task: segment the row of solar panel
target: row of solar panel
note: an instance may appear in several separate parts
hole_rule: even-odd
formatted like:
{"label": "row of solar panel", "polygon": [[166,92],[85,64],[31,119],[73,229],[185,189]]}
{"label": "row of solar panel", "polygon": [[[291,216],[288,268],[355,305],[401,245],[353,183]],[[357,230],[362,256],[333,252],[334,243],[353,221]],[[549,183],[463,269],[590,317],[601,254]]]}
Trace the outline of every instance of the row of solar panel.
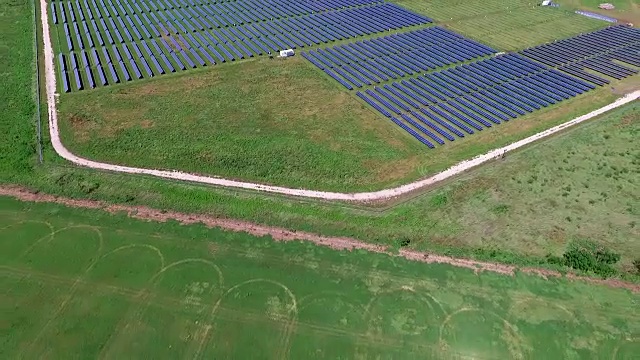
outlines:
{"label": "row of solar panel", "polygon": [[[312,50],[302,55],[319,68],[329,74],[336,73],[347,81],[341,82],[346,88],[360,87],[399,78],[444,66],[489,55],[496,51],[485,46],[459,36],[454,36],[448,31],[437,27],[406,33],[385,43],[373,40],[367,40],[325,49]],[[413,46],[409,52],[402,46]],[[398,42],[402,39],[406,37],[406,41]],[[439,43],[437,46],[427,44]]]}
{"label": "row of solar panel", "polygon": [[[90,88],[96,87],[91,74],[91,68],[96,69],[100,76],[102,86],[120,82],[120,78],[112,62],[112,53],[121,71],[122,77],[127,81],[164,74],[168,72],[175,72],[177,68],[184,71],[190,68],[196,68],[198,64],[202,66],[217,64],[209,52],[204,49],[199,43],[194,41],[197,47],[192,47],[189,42],[181,41],[182,47],[175,39],[171,38],[171,45],[164,39],[160,39],[161,48],[155,39],[144,41],[140,43],[146,54],[142,53],[138,44],[134,43],[120,45],[125,55],[123,57],[117,45],[111,46],[111,54],[106,47],[102,47],[103,58],[107,61],[105,66],[101,60],[96,48],[90,50],[93,60],[93,64],[90,63],[85,51],[80,51]],[[80,90],[84,89],[82,77],[76,77],[76,88],[69,87],[66,78],[69,71],[77,73],[78,65],[75,54],[71,52],[67,56],[71,64],[71,70],[66,67],[65,55],[59,54],[61,71],[63,80],[63,91]],[[103,74],[103,66],[110,69],[112,81],[107,81]],[[221,62],[225,61],[221,54],[212,48],[208,48]],[[156,50],[153,52],[148,43]],[[124,63],[129,62],[129,69]],[[129,72],[133,71],[133,77]],[[133,53],[137,54],[135,59]],[[231,58],[233,55],[228,54]]]}
{"label": "row of solar panel", "polygon": [[584,69],[592,70],[618,80],[637,74],[638,70],[620,64],[613,61],[614,60],[635,66],[640,68],[640,42],[638,44],[626,47],[598,56],[560,67],[559,69],[578,77],[598,85],[602,86],[610,82],[606,78],[600,77],[586,71]]}
{"label": "row of solar panel", "polygon": [[[461,137],[500,123],[568,99],[595,88],[595,86],[553,69],[548,68],[516,54],[509,54],[490,59],[460,66],[391,84],[357,93],[357,95],[385,116],[391,119],[427,146],[433,147],[433,143],[424,136],[440,144],[445,144],[440,135],[453,142],[452,134]],[[419,123],[412,122],[411,115],[415,117],[418,111],[422,112],[428,119],[418,117]],[[436,132],[426,132],[423,125]]]}
{"label": "row of solar panel", "polygon": [[[388,23],[375,25],[362,18],[358,20],[343,17],[343,14],[334,14],[334,19],[344,22],[350,22],[351,31],[348,25],[345,29],[327,27],[312,19],[301,18],[292,20],[285,25],[270,22],[262,24],[249,25],[236,28],[213,30],[223,42],[256,38],[262,39],[267,44],[268,52],[291,48],[302,47],[306,45],[318,44],[348,37],[368,34],[372,32],[383,31],[386,27],[415,25],[414,21],[407,19],[402,13],[394,13],[398,16],[387,16],[387,22],[392,20],[393,24]],[[128,29],[132,31],[136,39],[140,40],[144,38],[139,29],[145,34],[147,38],[152,38],[151,34],[144,24],[146,22],[156,37],[170,34],[168,30],[158,21],[159,26],[163,34],[150,22],[149,18],[143,15],[144,21],[136,15],[134,17],[135,23],[130,17],[126,16],[129,28],[120,17],[116,17],[119,27],[111,17],[107,18],[111,26],[111,31],[104,18],[100,18],[100,23],[109,43],[114,44],[113,32],[117,38],[118,42],[134,41],[134,37]],[[89,44],[93,44],[92,35],[96,37],[101,46],[105,44],[95,22],[92,18],[93,33],[89,31],[86,21],[81,21]],[[73,42],[68,30],[68,25],[64,24],[68,47],[69,51],[74,50]],[[77,28],[77,23],[74,22],[77,44],[81,49],[85,48]],[[169,20],[166,25],[171,28],[174,33],[179,33]],[[376,8],[375,10],[387,13],[390,8],[380,9]],[[299,31],[293,35],[290,30]],[[177,22],[178,27],[185,28]],[[184,34],[188,33],[185,29]]]}
{"label": "row of solar panel", "polygon": [[[236,26],[246,23],[260,22],[266,20],[282,19],[290,17],[278,16],[272,16],[265,12],[272,11],[270,7],[262,8],[258,7],[248,10],[247,14],[252,15],[255,19],[247,19],[243,13],[237,13],[236,16],[244,16],[246,21],[241,19],[233,18],[233,13],[226,13],[215,8],[202,6],[204,7],[189,7],[161,10],[157,11],[157,14],[167,21],[166,14],[175,21],[179,19],[184,22],[191,31],[196,31],[195,28],[202,28],[204,23],[207,28]],[[96,18],[123,16],[147,16],[144,12],[127,12],[119,5],[121,12],[113,5],[109,6],[111,13],[109,13],[108,8],[101,2],[102,7],[98,7],[95,0],[91,0],[93,4],[94,10],[97,14]],[[399,6],[392,4],[387,4],[380,2],[373,2],[366,5],[383,6],[390,6],[402,11],[406,11]],[[59,2],[62,23],[68,22],[64,8],[63,2]],[[85,9],[90,19],[95,19],[87,0],[83,0],[85,5]],[[68,8],[71,17],[71,21],[76,21],[72,2],[67,2]],[[85,19],[83,11],[79,1],[76,1],[76,6],[81,20]],[[58,18],[54,3],[51,3],[52,11],[52,15],[54,23],[58,23]],[[352,7],[338,7],[332,10],[340,11],[349,10],[356,10]],[[425,21],[431,21],[422,15],[413,14],[416,18],[421,18]],[[147,13],[156,20],[156,24],[159,23],[154,12]],[[299,14],[304,16],[321,15],[317,13],[309,13],[307,14]]]}
{"label": "row of solar panel", "polygon": [[[438,26],[404,33],[395,34],[368,40],[368,44],[378,48],[372,52],[377,56],[409,52],[417,49],[421,49],[427,46],[432,46],[448,42],[453,42],[467,39],[461,35],[441,27]],[[492,54],[495,50],[483,44],[477,43],[477,45]],[[352,45],[346,44],[347,47]]]}
{"label": "row of solar panel", "polygon": [[[183,0],[162,0],[146,3],[147,2],[122,3],[118,0],[114,3],[110,0],[106,0],[114,15],[129,15],[149,13],[156,11],[162,11],[184,9],[197,16],[193,9],[199,12],[207,11],[212,15],[217,14],[222,17],[221,26],[230,26],[236,24],[247,23],[280,18],[334,10],[348,7],[352,7],[382,3],[382,0],[321,0],[310,3],[304,3],[280,0],[273,0],[268,2],[260,1],[209,2],[197,4],[188,4]],[[83,0],[88,16],[94,18],[87,0]],[[75,0],[79,15],[83,20],[84,14],[79,1]],[[69,1],[69,11],[73,21],[75,21],[75,15]],[[105,11],[107,6],[103,0],[98,0]],[[66,23],[66,18],[63,8],[61,12],[62,18]],[[97,8],[96,0],[92,0],[93,6]]]}
{"label": "row of solar panel", "polygon": [[552,66],[558,66],[595,56],[614,50],[621,47],[640,43],[640,30],[624,25],[610,27],[589,33],[559,41],[523,50],[521,53],[526,56],[543,63]]}
{"label": "row of solar panel", "polygon": [[[524,58],[511,54],[491,59],[421,76],[401,83],[411,86],[407,92],[401,86],[397,86],[401,91],[406,92],[420,103],[424,105],[445,101],[450,98],[494,87],[515,80],[528,77],[533,74],[547,69]],[[591,89],[595,87],[556,71],[552,73],[546,81],[539,81],[538,87],[551,86],[551,94],[543,94],[538,96],[532,101],[524,101],[524,108],[530,111],[534,108],[539,108],[538,103],[544,107],[554,103],[553,99],[558,100],[557,96],[562,96],[552,91],[555,85],[553,78],[566,81],[566,86],[573,86],[579,89]],[[567,92],[565,88],[559,88],[555,90]],[[575,96],[580,92],[570,92],[570,95]],[[526,100],[528,95],[523,95]],[[403,105],[399,107],[406,109]]]}
{"label": "row of solar panel", "polygon": [[[148,7],[145,2],[140,3],[146,12],[183,8],[186,7],[201,7],[211,9],[219,13],[236,14],[229,19],[229,25],[238,23],[256,21],[279,18],[332,10],[343,8],[381,3],[384,1],[378,0],[318,0],[311,2],[302,2],[294,0],[287,1],[277,0],[266,1],[260,0],[252,0],[248,1],[242,0],[229,2],[217,1],[207,1],[196,4],[187,5],[183,0],[174,1],[163,1],[150,2]],[[256,10],[265,10],[267,18],[256,17]],[[143,12],[140,7],[136,5],[137,13]],[[134,12],[133,8],[128,7],[130,13]]]}

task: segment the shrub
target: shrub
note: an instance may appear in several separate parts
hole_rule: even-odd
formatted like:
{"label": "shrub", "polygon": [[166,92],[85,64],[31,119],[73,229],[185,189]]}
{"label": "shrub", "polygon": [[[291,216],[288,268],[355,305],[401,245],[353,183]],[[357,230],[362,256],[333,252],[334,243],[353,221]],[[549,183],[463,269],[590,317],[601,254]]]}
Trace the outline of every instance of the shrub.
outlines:
{"label": "shrub", "polygon": [[[589,272],[604,277],[609,277],[617,274],[617,270],[612,266],[620,260],[620,255],[600,246],[588,241],[579,241],[570,244],[569,249],[564,253],[562,258],[564,265],[573,269],[585,272]],[[548,257],[548,263],[554,263],[558,259]]]}

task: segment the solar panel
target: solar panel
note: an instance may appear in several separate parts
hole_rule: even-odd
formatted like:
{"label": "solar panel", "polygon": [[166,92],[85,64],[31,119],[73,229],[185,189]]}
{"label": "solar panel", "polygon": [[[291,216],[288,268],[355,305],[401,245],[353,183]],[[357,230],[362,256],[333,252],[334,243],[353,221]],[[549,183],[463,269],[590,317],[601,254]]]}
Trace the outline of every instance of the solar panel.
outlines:
{"label": "solar panel", "polygon": [[76,87],[77,90],[83,90],[83,85],[81,77],[77,68],[74,68],[73,70]]}
{"label": "solar panel", "polygon": [[68,74],[66,71],[62,71],[61,74],[62,84],[63,92],[66,93],[70,92],[71,91],[69,83]]}
{"label": "solar panel", "polygon": [[103,66],[98,65],[97,64],[96,69],[98,73],[101,85],[104,86],[108,85],[108,83],[102,67]]}

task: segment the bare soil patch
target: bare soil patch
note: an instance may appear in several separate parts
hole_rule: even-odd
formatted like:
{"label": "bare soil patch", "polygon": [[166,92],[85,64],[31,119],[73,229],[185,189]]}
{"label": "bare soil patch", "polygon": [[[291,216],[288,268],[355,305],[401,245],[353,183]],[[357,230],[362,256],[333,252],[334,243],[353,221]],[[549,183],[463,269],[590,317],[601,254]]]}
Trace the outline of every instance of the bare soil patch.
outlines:
{"label": "bare soil patch", "polygon": [[[552,270],[535,268],[519,268],[515,266],[438,255],[406,249],[402,249],[397,253],[390,252],[388,248],[384,246],[366,243],[355,239],[343,237],[328,237],[306,232],[293,231],[282,228],[266,226],[238,220],[225,219],[199,214],[188,214],[170,211],[164,211],[143,206],[112,205],[99,201],[64,198],[41,193],[36,193],[20,186],[0,186],[0,196],[9,196],[22,201],[54,203],[72,207],[96,209],[100,209],[113,213],[124,213],[133,218],[151,221],[165,222],[169,220],[174,220],[186,225],[201,223],[208,227],[214,227],[229,231],[245,232],[255,236],[269,236],[278,241],[308,241],[337,250],[362,250],[402,257],[414,261],[426,263],[441,263],[471,269],[476,273],[486,271],[513,276],[518,272],[540,276],[546,279],[552,277],[558,278],[564,276],[560,273]],[[595,284],[627,289],[634,292],[640,292],[640,284],[629,283],[616,279],[604,279],[592,278],[568,273],[566,279],[584,281]],[[217,250],[212,248],[213,253]]]}

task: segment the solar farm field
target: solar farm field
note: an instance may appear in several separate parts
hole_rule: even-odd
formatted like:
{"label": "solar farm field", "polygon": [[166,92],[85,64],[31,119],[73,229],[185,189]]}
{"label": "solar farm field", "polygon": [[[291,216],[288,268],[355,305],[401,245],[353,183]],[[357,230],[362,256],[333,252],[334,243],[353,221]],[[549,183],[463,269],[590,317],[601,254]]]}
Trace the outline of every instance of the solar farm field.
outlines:
{"label": "solar farm field", "polygon": [[[493,53],[493,49],[455,36],[439,27],[362,42],[357,46],[338,46],[322,51],[311,51],[301,54],[349,90],[357,89],[356,95],[429,148],[464,137],[513,119],[553,105],[611,83],[607,79],[588,73],[585,69],[598,72],[610,78],[621,80],[637,74],[640,66],[640,30],[626,26],[616,26],[524,50],[520,54],[510,53],[422,75],[423,69],[439,68],[449,64]],[[439,49],[438,41],[450,41],[445,52]],[[451,36],[454,40],[433,40],[439,36]],[[382,85],[390,77],[401,81]],[[424,36],[427,31],[438,34]]]}
{"label": "solar farm field", "polygon": [[[296,48],[302,58],[272,60],[260,56],[233,59],[234,64],[212,64],[180,74],[68,94],[61,101],[62,134],[66,145],[77,154],[101,161],[137,166],[180,170],[290,186],[343,191],[376,189],[405,182],[447,167],[456,162],[579,115],[613,99],[610,88],[623,83],[625,78],[637,72],[639,30],[620,26],[555,43],[560,54],[545,54],[542,46],[496,56],[503,48],[494,48],[437,24],[430,24],[430,18],[384,3],[344,3],[342,8],[323,8],[312,14],[279,14],[293,35],[298,31],[292,24],[308,17],[328,16],[335,11],[372,11],[383,6],[401,15],[379,28],[376,17],[361,17],[361,31],[344,33]],[[162,37],[138,40],[128,31],[133,42],[123,38],[102,48],[103,52],[116,54],[120,68],[128,68],[120,50],[162,42],[169,48],[173,38],[213,36],[244,26],[274,25],[260,16],[244,25],[231,22],[188,30],[156,24],[166,30]],[[227,4],[175,5],[162,5],[170,13],[221,6],[226,9]],[[136,9],[127,10],[106,12],[103,18],[131,17],[138,14]],[[62,53],[63,70],[68,59],[83,82],[74,52]],[[232,47],[255,38],[232,39],[226,36],[221,44]],[[598,77],[588,72],[594,69],[613,69]],[[285,36],[285,32],[263,35],[267,38]],[[85,68],[88,75],[101,67],[91,68],[96,62]],[[79,57],[89,61],[87,52],[81,48]],[[66,51],[77,45],[70,36]],[[386,25],[395,31],[379,34]],[[130,64],[137,63],[126,49]],[[159,12],[143,9],[140,15]],[[613,62],[626,60],[626,66]],[[534,11],[548,11],[539,7]]]}
{"label": "solar farm field", "polygon": [[[354,97],[334,84],[334,80],[319,77],[316,70],[300,56],[284,61],[258,59],[221,67],[213,71],[193,70],[194,75],[186,73],[180,75],[135,82],[125,86],[109,86],[98,89],[73,93],[61,98],[60,111],[62,119],[61,130],[65,145],[77,153],[97,160],[146,167],[160,167],[244,179],[302,186],[340,188],[346,186],[359,187],[406,177],[418,167],[416,154],[422,152],[422,145],[403,135],[358,102]],[[394,169],[396,164],[406,164],[402,167]]]}
{"label": "solar farm field", "polygon": [[636,293],[582,282],[543,278],[520,274],[514,277],[492,273],[475,274],[472,270],[445,265],[425,264],[362,251],[341,252],[301,242],[281,242],[197,226],[135,221],[96,210],[66,208],[62,205],[24,203],[0,196],[0,285],[3,290],[0,307],[11,310],[3,315],[0,350],[4,358],[72,357],[113,359],[142,357],[211,359],[216,358],[313,359],[362,358],[442,359],[461,358],[500,359],[567,359],[590,358],[633,359],[640,349]]}
{"label": "solar farm field", "polygon": [[[62,137],[66,145],[78,155],[101,161],[141,167],[172,169],[290,186],[342,191],[375,189],[396,185],[445,168],[461,160],[558,123],[608,102],[613,96],[609,90],[637,72],[638,31],[623,26],[566,41],[564,51],[576,53],[559,63],[540,58],[538,47],[495,57],[504,47],[492,47],[469,31],[456,32],[450,23],[432,24],[431,11],[440,19],[443,11],[437,6],[419,14],[385,1],[330,1],[291,6],[286,2],[275,2],[272,10],[261,2],[160,1],[81,1],[52,1],[49,15],[57,42]],[[302,56],[291,59],[270,59],[264,55],[292,47]],[[559,28],[573,34],[586,29],[573,16]],[[596,79],[590,72],[595,67],[613,70]],[[449,9],[460,14],[476,8],[459,4]],[[597,48],[588,47],[589,36],[603,44]],[[627,62],[627,66],[612,63],[612,57]],[[496,10],[506,6],[490,3],[488,7]],[[513,3],[515,8],[524,8],[524,3]]]}

